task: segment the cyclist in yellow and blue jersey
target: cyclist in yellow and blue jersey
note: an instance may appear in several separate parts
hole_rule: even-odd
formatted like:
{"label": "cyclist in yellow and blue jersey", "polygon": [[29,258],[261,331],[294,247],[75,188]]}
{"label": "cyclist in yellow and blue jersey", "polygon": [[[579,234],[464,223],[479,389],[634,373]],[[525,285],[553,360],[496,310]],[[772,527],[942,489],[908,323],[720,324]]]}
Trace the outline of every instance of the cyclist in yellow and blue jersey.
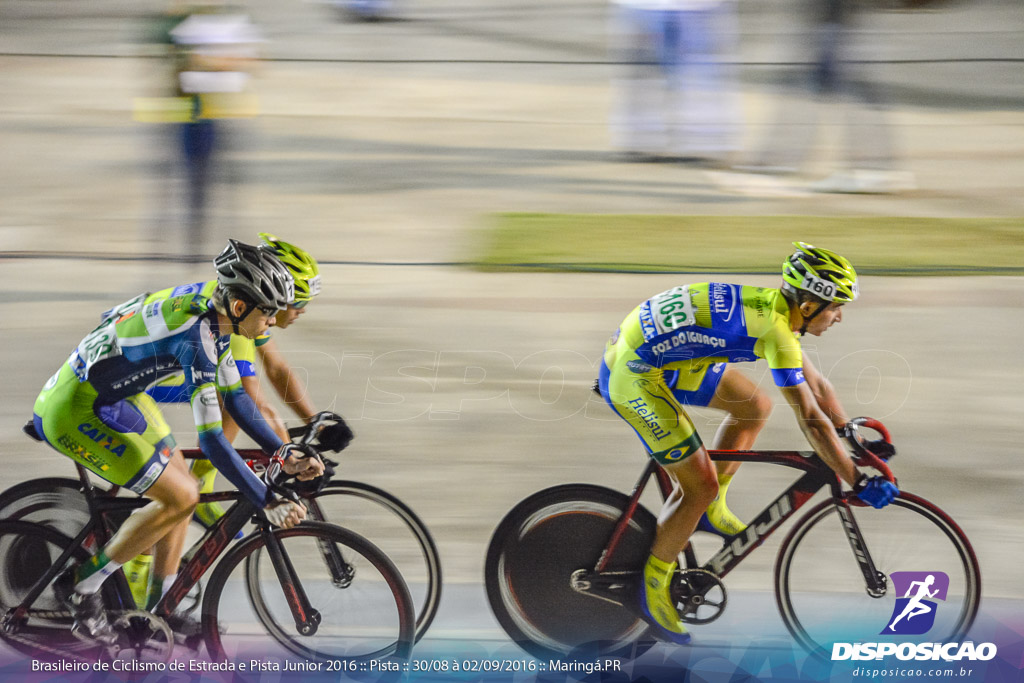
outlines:
{"label": "cyclist in yellow and blue jersey", "polygon": [[[272,523],[287,529],[305,518],[305,508],[292,502],[277,500],[267,486],[248,468],[222,434],[220,400],[261,448],[284,458],[284,468],[306,480],[324,472],[319,460],[293,458],[291,447],[254,418],[252,402],[244,392],[227,343],[231,332],[254,338],[266,332],[276,315],[293,297],[293,279],[278,259],[255,247],[231,240],[215,262],[219,283],[209,299],[188,285],[137,297],[104,313],[98,326],[84,338],[42,389],[34,405],[34,429],[48,444],[110,482],[154,501],[129,517],[108,544],[85,563],[58,576],[55,588],[74,614],[76,633],[108,644],[116,638],[105,615],[99,589],[106,578],[145,549],[155,548],[150,607],[165,593],[176,577],[188,523],[199,495],[165,419],[144,388],[167,375],[183,372],[202,451]],[[175,631],[194,632],[198,624],[180,614],[166,616]]]}
{"label": "cyclist in yellow and blue jersey", "polygon": [[686,284],[655,295],[633,310],[606,343],[598,384],[605,401],[636,431],[648,452],[670,475],[675,487],[663,508],[638,597],[642,615],[664,639],[681,644],[691,640],[668,593],[678,556],[697,527],[729,537],[744,531],[745,525],[726,507],[725,494],[740,462],[712,462],[684,406],[705,406],[729,413],[714,437],[713,449],[749,450],[770,414],[773,403],[751,380],[728,364],[765,359],[786,402],[794,408],[799,425],[815,452],[866,502],[878,508],[888,504],[899,491],[883,477],[869,478],[857,471],[835,431],[849,421],[834,389],[802,352],[800,338],[806,334],[819,336],[842,318],[842,307],[858,297],[857,273],[849,261],[836,253],[799,242],[796,251],[784,262],[782,288],[768,288],[719,283]]}

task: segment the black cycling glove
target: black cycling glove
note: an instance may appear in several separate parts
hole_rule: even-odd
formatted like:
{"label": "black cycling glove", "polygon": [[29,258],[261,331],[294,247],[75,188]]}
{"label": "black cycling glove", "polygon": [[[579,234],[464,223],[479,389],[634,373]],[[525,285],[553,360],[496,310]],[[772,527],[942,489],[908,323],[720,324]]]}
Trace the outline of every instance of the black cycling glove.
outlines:
{"label": "black cycling glove", "polygon": [[317,439],[323,451],[339,452],[345,449],[354,437],[354,435],[352,431],[340,416],[335,416],[336,421],[332,424],[321,427],[317,435]]}

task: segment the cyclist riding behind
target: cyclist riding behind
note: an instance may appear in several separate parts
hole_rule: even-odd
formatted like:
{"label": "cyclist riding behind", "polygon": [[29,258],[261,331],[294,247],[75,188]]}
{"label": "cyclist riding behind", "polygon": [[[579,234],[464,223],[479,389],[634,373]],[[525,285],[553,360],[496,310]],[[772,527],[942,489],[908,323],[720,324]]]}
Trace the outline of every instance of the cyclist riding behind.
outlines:
{"label": "cyclist riding behind", "polygon": [[[316,415],[316,410],[299,375],[289,364],[268,331],[253,339],[241,334],[231,334],[230,347],[244,389],[269,428],[286,442],[289,438],[287,427],[262,389],[256,373],[256,360],[258,356],[266,376],[283,402],[290,406],[298,417],[307,423]],[[275,315],[273,326],[286,329],[304,315],[308,304],[321,292],[321,277],[317,262],[308,252],[269,233],[259,233],[260,247],[275,255],[290,272],[294,281],[294,299]],[[125,574],[138,603],[145,604],[152,556],[143,553],[125,564]],[[189,402],[182,373],[177,373],[163,379],[147,391],[159,403]],[[320,442],[338,450],[345,447],[352,438],[352,431],[340,420],[321,429],[318,435]],[[193,459],[189,470],[200,480],[200,494],[214,491],[217,470],[208,459]],[[195,516],[204,526],[211,527],[225,512],[221,504],[215,502],[196,505]],[[229,413],[223,415],[222,429],[226,439],[233,444],[240,428]],[[216,289],[217,280],[192,285],[207,297]]]}
{"label": "cyclist riding behind", "polygon": [[[281,417],[260,386],[255,365],[258,356],[265,375],[282,401],[290,407],[300,419],[307,423],[316,415],[316,410],[299,375],[289,364],[268,331],[252,339],[241,334],[231,335],[230,348],[241,378],[242,386],[269,427],[283,440],[288,440],[288,431]],[[274,254],[288,269],[294,280],[294,300],[275,315],[274,326],[285,330],[305,314],[307,305],[321,292],[321,277],[317,262],[308,252],[269,233],[259,233],[260,247]],[[190,399],[183,390],[184,378],[180,373],[163,379],[147,391],[153,398],[162,403],[186,402]],[[342,421],[323,428],[319,435],[321,442],[344,447],[352,437],[352,433]],[[191,470],[201,481],[201,493],[213,492],[216,470],[208,460],[193,460]],[[197,506],[196,515],[203,524],[210,526],[224,513],[223,508],[217,502]],[[240,429],[230,414],[223,417],[223,432],[229,442],[233,442]],[[218,282],[214,281],[193,285],[204,293],[212,292]]]}
{"label": "cyclist riding behind", "polygon": [[784,399],[793,407],[801,429],[817,455],[857,492],[861,499],[875,507],[885,507],[899,491],[884,478],[860,475],[835,431],[849,420],[832,385],[803,354],[799,338],[808,333],[818,337],[842,318],[842,307],[858,297],[857,273],[848,260],[833,252],[797,241],[796,250],[784,263],[781,289],[714,283],[682,285],[653,296],[632,311],[607,343],[599,377],[600,392],[617,414],[632,426],[651,455],[671,476],[675,488],[664,504],[638,596],[642,616],[662,638],[681,644],[691,640],[669,595],[669,585],[679,556],[699,522],[700,528],[729,538],[747,528],[726,506],[726,492],[740,462],[712,462],[684,406],[708,406],[728,413],[714,437],[714,450],[749,450],[770,415],[773,403],[749,378],[727,364],[765,358]]}
{"label": "cyclist riding behind", "polygon": [[[59,576],[54,588],[67,600],[75,620],[76,633],[109,644],[115,637],[106,618],[99,589],[106,578],[143,551],[155,546],[156,554],[150,586],[152,608],[176,578],[188,523],[198,499],[198,490],[163,416],[144,388],[169,373],[183,372],[202,451],[228,479],[277,526],[288,529],[305,518],[305,508],[290,501],[277,500],[265,484],[249,469],[223,436],[218,392],[241,427],[266,451],[281,456],[285,470],[307,480],[320,475],[324,466],[316,459],[296,458],[293,449],[258,419],[253,403],[244,390],[228,345],[231,332],[256,339],[274,323],[274,316],[294,299],[294,279],[276,257],[256,247],[231,240],[214,262],[219,282],[207,298],[192,284],[137,297],[104,313],[100,325],[87,335],[45,385],[34,405],[34,426],[47,443],[101,477],[154,501],[130,516],[107,545],[89,560]],[[168,615],[167,620],[176,631],[194,631],[195,623],[181,615]]]}

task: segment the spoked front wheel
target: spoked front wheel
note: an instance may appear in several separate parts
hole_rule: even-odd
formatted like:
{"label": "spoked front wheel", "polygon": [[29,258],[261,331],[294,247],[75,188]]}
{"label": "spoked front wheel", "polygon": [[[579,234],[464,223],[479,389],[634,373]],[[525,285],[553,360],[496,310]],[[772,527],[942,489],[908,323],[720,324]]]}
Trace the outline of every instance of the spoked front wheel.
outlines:
{"label": "spoked front wheel", "polygon": [[[506,633],[527,652],[543,660],[561,656],[581,648],[599,652],[614,652],[639,639],[648,626],[626,606],[581,593],[573,588],[574,573],[593,571],[629,501],[626,496],[605,488],[586,485],[565,485],[547,489],[526,498],[508,513],[494,532],[487,553],[485,573],[486,588],[491,608]],[[611,559],[607,571],[622,571],[626,601],[638,594],[637,571],[642,568],[652,544],[657,521],[645,508],[637,508]]]}
{"label": "spoked front wheel", "polygon": [[[437,614],[441,591],[441,563],[434,540],[425,525],[409,507],[392,495],[376,487],[356,481],[330,481],[322,490],[306,500],[311,520],[344,525],[348,529],[369,538],[396,564],[418,606],[416,618],[416,640],[421,639]],[[329,545],[322,545],[320,555],[334,582],[344,581],[346,568],[337,551]],[[260,581],[246,581],[249,595],[258,615],[266,614]],[[254,555],[247,562],[248,571],[258,572],[262,562],[253,561]]]}
{"label": "spoked front wheel", "polygon": [[[783,620],[794,637],[813,654],[830,657],[835,643],[882,642],[952,642],[963,638],[977,614],[980,597],[980,575],[977,560],[965,534],[946,513],[922,498],[903,492],[891,505],[879,510],[861,505],[843,507],[828,499],[815,507],[797,523],[779,551],[775,574],[776,598]],[[862,572],[867,560],[875,567],[877,581],[871,586]],[[939,591],[931,598],[922,593],[922,585],[927,592]]]}
{"label": "spoked front wheel", "polygon": [[[366,539],[346,529],[325,523],[305,522],[289,530],[258,531],[239,543],[219,562],[207,586],[202,608],[202,624],[209,651],[214,657],[225,658],[228,652],[264,656],[275,654],[262,633],[269,633],[284,651],[312,660],[378,660],[387,658],[408,659],[415,637],[415,616],[412,599],[402,577],[388,557]],[[328,570],[321,558],[321,549],[329,545],[346,564],[345,581],[338,581]],[[246,601],[246,593],[263,597],[257,604]]]}

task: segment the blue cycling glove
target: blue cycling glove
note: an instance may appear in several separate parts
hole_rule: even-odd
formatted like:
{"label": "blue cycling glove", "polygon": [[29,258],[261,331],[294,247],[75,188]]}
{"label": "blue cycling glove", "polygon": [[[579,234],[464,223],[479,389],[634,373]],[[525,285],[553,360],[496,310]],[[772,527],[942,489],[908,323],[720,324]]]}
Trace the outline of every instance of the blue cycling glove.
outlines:
{"label": "blue cycling glove", "polygon": [[899,489],[891,482],[882,476],[868,477],[862,474],[858,479],[853,488],[854,493],[864,502],[877,509],[883,508],[892,502],[899,493]]}

